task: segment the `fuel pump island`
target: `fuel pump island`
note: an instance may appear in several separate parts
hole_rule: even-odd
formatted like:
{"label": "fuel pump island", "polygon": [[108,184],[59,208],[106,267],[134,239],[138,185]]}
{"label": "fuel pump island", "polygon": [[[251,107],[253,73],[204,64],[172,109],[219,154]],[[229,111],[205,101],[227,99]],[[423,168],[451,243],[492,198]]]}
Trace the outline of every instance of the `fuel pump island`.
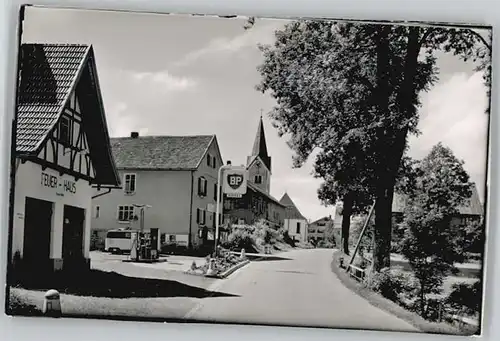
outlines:
{"label": "fuel pump island", "polygon": [[134,205],[134,207],[138,208],[140,213],[139,217],[140,229],[137,231],[131,231],[131,246],[130,257],[124,262],[138,262],[147,263],[166,262],[166,258],[160,258],[161,245],[160,244],[160,232],[158,228],[150,228],[148,232],[144,230],[144,221],[145,209],[152,207],[148,205]]}

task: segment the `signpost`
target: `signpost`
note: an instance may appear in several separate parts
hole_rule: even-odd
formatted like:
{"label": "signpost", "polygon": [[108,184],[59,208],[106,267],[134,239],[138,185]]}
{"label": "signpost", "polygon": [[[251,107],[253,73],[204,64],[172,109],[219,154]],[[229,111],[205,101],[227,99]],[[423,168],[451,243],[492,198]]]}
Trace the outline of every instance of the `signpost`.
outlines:
{"label": "signpost", "polygon": [[241,198],[245,193],[246,195],[247,187],[248,173],[246,167],[242,166],[231,166],[231,164],[228,160],[228,164],[220,167],[218,173],[218,184],[221,184],[221,178],[223,175],[222,186],[217,186],[216,220],[216,224],[214,252],[216,255],[219,238],[219,230],[221,191],[229,197],[236,198]]}

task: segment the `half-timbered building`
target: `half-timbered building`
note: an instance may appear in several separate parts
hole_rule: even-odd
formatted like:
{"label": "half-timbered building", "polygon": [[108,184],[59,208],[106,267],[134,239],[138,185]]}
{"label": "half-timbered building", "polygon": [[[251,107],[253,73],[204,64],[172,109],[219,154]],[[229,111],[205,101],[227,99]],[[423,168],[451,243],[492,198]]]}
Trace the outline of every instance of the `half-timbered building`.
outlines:
{"label": "half-timbered building", "polygon": [[24,268],[44,270],[75,269],[81,267],[89,267],[89,257],[92,187],[113,189],[121,186],[111,151],[105,114],[100,91],[93,46],[60,44],[22,44],[20,52],[18,100],[15,130],[15,174],[14,211],[12,233],[12,252],[14,265]]}

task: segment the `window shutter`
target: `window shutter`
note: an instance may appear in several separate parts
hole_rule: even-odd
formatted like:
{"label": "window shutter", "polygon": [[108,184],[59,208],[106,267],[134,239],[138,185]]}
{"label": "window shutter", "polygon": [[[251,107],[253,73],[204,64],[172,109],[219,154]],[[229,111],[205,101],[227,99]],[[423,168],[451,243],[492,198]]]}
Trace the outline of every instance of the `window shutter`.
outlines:
{"label": "window shutter", "polygon": [[208,182],[206,179],[204,182],[203,194],[206,196],[207,192],[207,188]]}
{"label": "window shutter", "polygon": [[203,224],[206,224],[206,211],[204,210],[202,211],[203,215]]}
{"label": "window shutter", "polygon": [[130,190],[131,192],[135,192],[136,184],[136,177],[135,175],[131,175],[130,178]]}

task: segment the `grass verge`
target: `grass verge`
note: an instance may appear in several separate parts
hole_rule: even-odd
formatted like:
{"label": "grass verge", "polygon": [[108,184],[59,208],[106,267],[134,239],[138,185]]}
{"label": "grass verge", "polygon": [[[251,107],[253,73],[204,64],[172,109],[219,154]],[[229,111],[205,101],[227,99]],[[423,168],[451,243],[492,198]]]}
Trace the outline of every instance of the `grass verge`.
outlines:
{"label": "grass verge", "polygon": [[333,259],[331,265],[332,272],[337,276],[343,285],[358,295],[366,300],[372,305],[393,315],[409,323],[421,331],[426,333],[439,334],[445,334],[469,336],[475,334],[477,330],[468,330],[464,331],[454,326],[444,323],[436,323],[425,320],[417,314],[409,311],[400,306],[396,303],[365,287],[360,283],[351,277],[344,269],[339,267],[339,259],[344,255],[339,251],[333,252]]}

